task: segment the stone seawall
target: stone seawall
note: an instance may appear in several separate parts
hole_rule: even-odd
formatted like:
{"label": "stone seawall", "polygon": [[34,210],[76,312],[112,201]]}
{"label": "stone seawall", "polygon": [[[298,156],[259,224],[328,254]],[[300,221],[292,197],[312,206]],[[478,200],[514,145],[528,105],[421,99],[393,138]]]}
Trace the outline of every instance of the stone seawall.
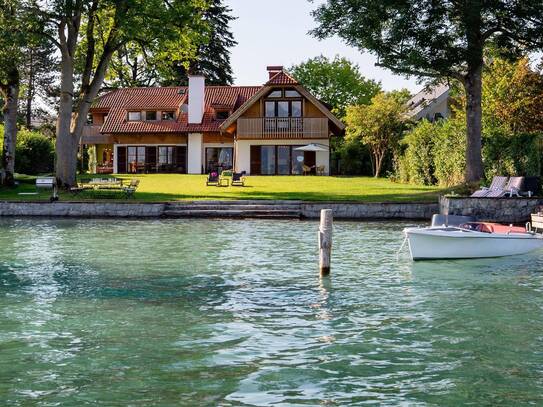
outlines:
{"label": "stone seawall", "polygon": [[332,209],[334,218],[337,219],[424,219],[431,219],[431,216],[439,211],[439,205],[436,203],[332,203],[310,202],[304,202],[302,205],[302,215],[307,218],[319,218],[321,209]]}
{"label": "stone seawall", "polygon": [[543,204],[543,198],[480,198],[458,197],[448,197],[442,196],[439,203],[440,209],[440,213],[446,215],[458,215],[475,216],[478,220],[505,223],[523,223],[529,221],[531,213],[537,212],[539,206]]}
{"label": "stone seawall", "polygon": [[7,202],[0,202],[0,216],[34,216],[57,217],[161,217],[164,211],[165,204],[161,203],[133,203],[93,202]]}
{"label": "stone seawall", "polygon": [[332,202],[269,201],[198,201],[192,202],[182,201],[158,203],[122,202],[28,202],[0,201],[0,216],[33,216],[56,217],[122,218],[135,217],[144,218],[169,217],[173,218],[188,217],[236,217],[240,218],[263,217],[319,218],[321,209],[332,209],[334,218],[339,219],[358,219],[362,220],[379,219],[430,219],[433,214],[439,212],[439,205],[435,203],[368,203]]}

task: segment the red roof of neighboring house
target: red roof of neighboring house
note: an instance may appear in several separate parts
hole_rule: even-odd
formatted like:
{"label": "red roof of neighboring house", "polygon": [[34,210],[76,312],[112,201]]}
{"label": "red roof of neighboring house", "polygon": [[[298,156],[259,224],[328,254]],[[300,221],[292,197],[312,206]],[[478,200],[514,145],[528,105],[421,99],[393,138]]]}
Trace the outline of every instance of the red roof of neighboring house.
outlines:
{"label": "red roof of neighboring house", "polygon": [[[215,120],[212,106],[220,106],[234,111],[246,101],[260,90],[261,86],[205,86],[205,110],[203,119],[201,124],[188,124],[188,116],[186,112],[182,112],[181,106],[188,101],[188,87],[125,88],[112,91],[100,97],[94,102],[91,110],[108,110],[108,116],[99,132],[106,133],[136,133],[153,132],[158,133],[181,132],[218,132],[220,126],[224,120]],[[173,110],[180,113],[175,121],[127,121],[127,111],[135,109],[140,110],[152,109],[165,110]]]}

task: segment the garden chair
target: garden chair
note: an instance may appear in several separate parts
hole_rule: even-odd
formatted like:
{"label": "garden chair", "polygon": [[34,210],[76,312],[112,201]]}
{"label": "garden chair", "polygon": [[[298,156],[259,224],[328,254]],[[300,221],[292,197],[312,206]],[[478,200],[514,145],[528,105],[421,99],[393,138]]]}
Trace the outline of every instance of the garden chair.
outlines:
{"label": "garden chair", "polygon": [[206,186],[217,186],[219,182],[219,177],[218,173],[215,172],[211,172],[208,176],[206,182]]}
{"label": "garden chair", "polygon": [[127,186],[122,187],[122,190],[125,195],[125,198],[134,198],[135,193],[138,187],[140,182],[139,179],[132,179],[129,185]]}
{"label": "garden chair", "polygon": [[489,187],[483,187],[472,194],[471,197],[503,196],[499,194],[501,194],[504,190],[508,181],[508,177],[502,176],[494,176],[492,181]]}
{"label": "garden chair", "polygon": [[303,171],[303,175],[310,175],[311,169],[312,168],[304,164],[302,166]]}
{"label": "garden chair", "polygon": [[235,171],[232,175],[232,180],[231,185],[234,186],[240,186],[244,187],[246,178],[245,177],[245,171],[244,171],[240,173],[235,173]]}
{"label": "garden chair", "polygon": [[316,175],[324,176],[325,168],[325,166],[324,165],[320,165],[316,167]]}

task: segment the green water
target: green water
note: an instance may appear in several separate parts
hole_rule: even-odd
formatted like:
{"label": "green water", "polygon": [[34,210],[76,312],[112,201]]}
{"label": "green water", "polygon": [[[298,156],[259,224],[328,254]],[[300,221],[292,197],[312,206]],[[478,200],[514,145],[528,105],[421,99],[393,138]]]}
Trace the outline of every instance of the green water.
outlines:
{"label": "green water", "polygon": [[543,405],[543,253],[504,259],[413,263],[405,257],[395,260],[404,224],[335,222],[332,278],[322,283],[316,272],[316,223],[292,221],[170,221],[0,220],[0,405],[12,406],[153,405],[221,406],[402,404],[407,405]]}

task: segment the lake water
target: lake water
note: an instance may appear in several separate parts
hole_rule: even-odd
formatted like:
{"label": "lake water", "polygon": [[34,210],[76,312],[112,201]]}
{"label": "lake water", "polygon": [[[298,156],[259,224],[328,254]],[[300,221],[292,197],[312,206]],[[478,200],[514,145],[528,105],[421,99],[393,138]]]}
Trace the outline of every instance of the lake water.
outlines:
{"label": "lake water", "polygon": [[543,253],[503,259],[411,263],[405,252],[398,262],[395,254],[402,241],[401,229],[408,224],[335,222],[332,278],[322,281],[317,277],[316,222],[280,221],[159,220],[155,221],[0,219],[0,404],[8,406],[96,405],[154,405],[225,406],[401,404],[416,405],[522,405],[543,403]]}

